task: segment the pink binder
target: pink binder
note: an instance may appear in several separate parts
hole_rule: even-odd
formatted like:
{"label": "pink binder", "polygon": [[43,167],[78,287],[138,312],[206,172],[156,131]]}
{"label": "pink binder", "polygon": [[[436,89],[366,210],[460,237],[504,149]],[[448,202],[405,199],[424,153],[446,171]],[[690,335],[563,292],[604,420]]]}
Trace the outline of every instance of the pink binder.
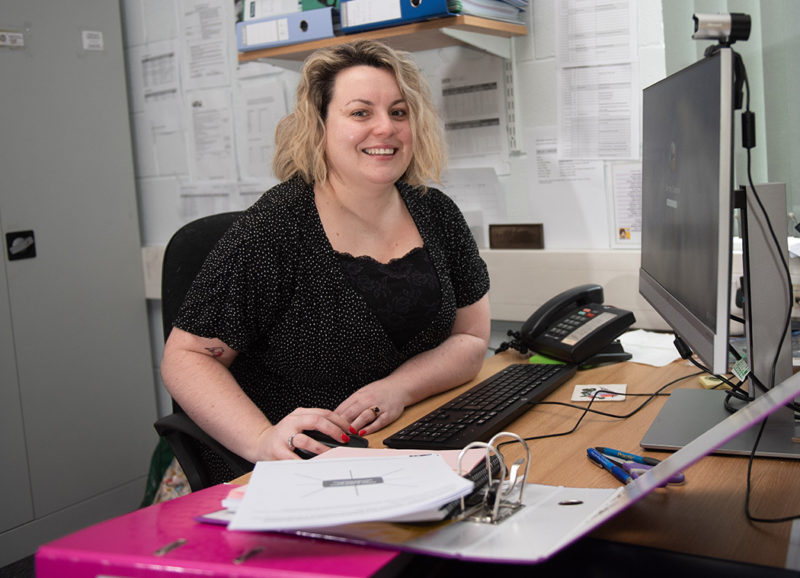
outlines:
{"label": "pink binder", "polygon": [[95,525],[42,546],[36,554],[36,578],[94,578],[98,576],[122,576],[129,578],[164,576],[242,577],[287,576],[296,577],[317,576],[357,577],[372,575],[396,557],[398,552],[355,545],[314,540],[285,534],[231,532],[220,526],[195,522],[196,515],[219,509],[221,499],[231,490],[231,485],[219,485],[161,504],[157,504]]}

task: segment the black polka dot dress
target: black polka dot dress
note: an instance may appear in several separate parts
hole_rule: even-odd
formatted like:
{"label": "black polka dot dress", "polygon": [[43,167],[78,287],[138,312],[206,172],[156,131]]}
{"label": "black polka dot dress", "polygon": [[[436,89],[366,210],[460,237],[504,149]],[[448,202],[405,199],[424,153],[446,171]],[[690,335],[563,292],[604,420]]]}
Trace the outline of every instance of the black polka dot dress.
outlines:
{"label": "black polka dot dress", "polygon": [[439,287],[438,310],[431,313],[429,321],[416,322],[419,331],[398,341],[348,275],[341,255],[335,252],[328,241],[315,206],[313,188],[299,179],[291,179],[270,189],[234,223],[209,256],[189,292],[174,325],[198,336],[219,338],[239,353],[229,369],[245,392],[274,424],[297,407],[333,408],[359,388],[387,375],[412,356],[439,345],[449,336],[457,308],[474,303],[489,291],[488,272],[464,219],[454,202],[439,190],[429,188],[426,194],[401,182],[396,184],[422,237],[426,254],[436,273]]}

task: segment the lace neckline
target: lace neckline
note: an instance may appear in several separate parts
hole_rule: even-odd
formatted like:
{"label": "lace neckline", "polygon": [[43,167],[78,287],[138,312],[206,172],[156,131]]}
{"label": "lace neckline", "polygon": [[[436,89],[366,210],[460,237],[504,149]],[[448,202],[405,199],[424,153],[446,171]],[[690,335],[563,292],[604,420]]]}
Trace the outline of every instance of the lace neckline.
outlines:
{"label": "lace neckline", "polygon": [[355,256],[347,252],[342,252],[334,250],[334,252],[337,256],[355,261],[364,261],[377,264],[383,266],[390,266],[394,264],[411,258],[420,252],[424,250],[424,246],[419,246],[413,248],[404,255],[400,257],[390,259],[390,261],[384,263],[368,255]]}

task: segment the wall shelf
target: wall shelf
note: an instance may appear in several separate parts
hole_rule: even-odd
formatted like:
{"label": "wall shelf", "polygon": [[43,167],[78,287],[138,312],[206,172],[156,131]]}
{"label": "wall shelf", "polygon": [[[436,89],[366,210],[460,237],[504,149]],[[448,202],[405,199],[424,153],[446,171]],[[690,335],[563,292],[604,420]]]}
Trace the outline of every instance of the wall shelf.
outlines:
{"label": "wall shelf", "polygon": [[527,26],[463,14],[454,16],[338,36],[307,42],[239,53],[238,58],[240,63],[256,60],[275,59],[294,61],[302,61],[312,52],[317,49],[359,39],[370,39],[383,41],[394,48],[414,52],[459,45],[474,46],[509,59],[511,52],[509,39],[516,36],[523,36],[527,34]]}

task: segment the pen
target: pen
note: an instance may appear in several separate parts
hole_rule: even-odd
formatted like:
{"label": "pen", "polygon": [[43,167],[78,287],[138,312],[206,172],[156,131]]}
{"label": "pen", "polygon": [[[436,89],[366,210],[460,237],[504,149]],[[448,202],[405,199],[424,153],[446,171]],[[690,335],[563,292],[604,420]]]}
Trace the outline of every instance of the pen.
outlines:
{"label": "pen", "polygon": [[[621,459],[612,456],[607,458],[611,461],[622,468],[631,475],[631,477],[635,479],[642,475],[650,469],[654,467],[648,464],[639,463]],[[665,486],[668,484],[681,484],[685,482],[685,475],[681,472],[677,472],[668,478],[666,482],[661,486]]]}
{"label": "pen", "polygon": [[590,460],[597,465],[612,474],[618,480],[625,484],[629,483],[634,478],[624,470],[612,462],[600,453],[594,448],[587,448],[587,455]]}
{"label": "pen", "polygon": [[617,457],[622,459],[652,466],[656,465],[661,462],[657,458],[645,457],[625,452],[611,448],[603,447],[596,447],[595,449],[599,452],[606,455]]}

